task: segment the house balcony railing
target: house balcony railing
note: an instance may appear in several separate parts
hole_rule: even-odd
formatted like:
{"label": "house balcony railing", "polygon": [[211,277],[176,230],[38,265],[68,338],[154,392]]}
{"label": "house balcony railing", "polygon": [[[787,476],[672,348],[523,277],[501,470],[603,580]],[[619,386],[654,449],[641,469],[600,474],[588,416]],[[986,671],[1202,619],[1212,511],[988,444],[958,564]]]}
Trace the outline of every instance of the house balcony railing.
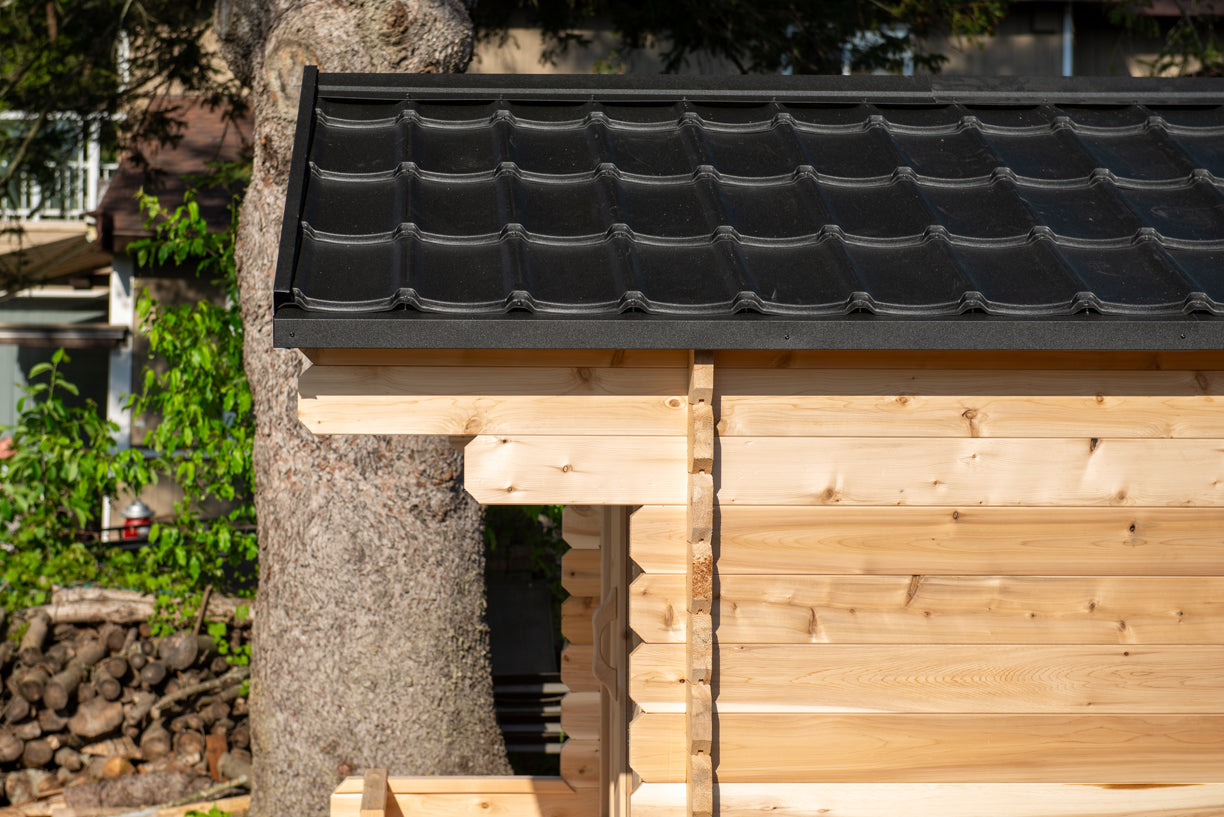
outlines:
{"label": "house balcony railing", "polygon": [[[102,160],[100,144],[96,137],[80,141],[69,159],[54,168],[54,182],[47,190],[28,174],[20,174],[10,182],[10,196],[0,198],[0,219],[25,221],[56,220],[78,220],[96,209],[106,185],[117,169],[117,163]],[[0,126],[6,120],[18,120],[23,115],[7,112],[0,114]],[[5,169],[7,157],[0,157],[0,174]]]}

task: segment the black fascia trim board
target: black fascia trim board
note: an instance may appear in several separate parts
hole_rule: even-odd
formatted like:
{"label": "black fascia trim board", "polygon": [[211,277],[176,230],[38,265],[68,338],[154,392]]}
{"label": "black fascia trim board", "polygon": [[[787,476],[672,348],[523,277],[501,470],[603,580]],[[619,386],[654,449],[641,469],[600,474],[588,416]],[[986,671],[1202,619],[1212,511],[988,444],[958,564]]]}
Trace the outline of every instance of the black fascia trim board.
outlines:
{"label": "black fascia trim board", "polygon": [[313,140],[319,73],[316,66],[309,65],[304,68],[300,95],[289,179],[282,221],[274,283],[274,304],[292,300],[292,283],[300,249],[301,232],[299,221],[304,206],[309,148]]}
{"label": "black fascia trim board", "polygon": [[814,94],[822,102],[866,102],[915,105],[960,103],[997,105],[1073,103],[1079,105],[1172,104],[1218,104],[1224,80],[1217,78],[1085,77],[1009,77],[857,76],[799,75],[786,77],[783,83],[774,75],[598,75],[527,75],[365,74],[323,73],[318,74],[318,98],[332,97],[351,100],[490,98],[532,100],[649,100],[653,98],[674,101],[678,99],[812,101]]}
{"label": "black fascia trim board", "polygon": [[423,314],[408,318],[399,313],[323,317],[292,307],[282,307],[275,318],[273,343],[277,348],[518,349],[659,349],[774,350],[1087,351],[1224,351],[1224,319],[1145,320],[1086,315],[1082,317],[1035,320],[964,316],[948,319],[882,319],[867,315],[860,318],[805,320],[739,316],[711,319],[682,319],[635,315],[603,319],[584,319],[525,316],[516,317],[464,318]]}

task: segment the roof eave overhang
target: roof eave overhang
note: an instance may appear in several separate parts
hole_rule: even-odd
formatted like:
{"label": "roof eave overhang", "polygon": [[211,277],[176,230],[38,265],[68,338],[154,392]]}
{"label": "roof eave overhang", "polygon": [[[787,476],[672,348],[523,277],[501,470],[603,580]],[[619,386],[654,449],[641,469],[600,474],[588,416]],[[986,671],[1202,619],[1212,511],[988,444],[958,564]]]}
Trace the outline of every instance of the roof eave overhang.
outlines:
{"label": "roof eave overhang", "polygon": [[327,316],[307,313],[295,307],[281,307],[274,323],[274,345],[283,348],[457,349],[626,349],[871,350],[1147,351],[1224,351],[1224,320],[1191,316],[1178,320],[1133,319],[1089,314],[1060,319],[1028,320],[969,315],[946,319],[909,319],[868,315],[822,320],[805,320],[741,315],[720,319],[686,319],[631,314],[614,318],[576,318],[521,315],[458,318],[442,315],[389,313]]}

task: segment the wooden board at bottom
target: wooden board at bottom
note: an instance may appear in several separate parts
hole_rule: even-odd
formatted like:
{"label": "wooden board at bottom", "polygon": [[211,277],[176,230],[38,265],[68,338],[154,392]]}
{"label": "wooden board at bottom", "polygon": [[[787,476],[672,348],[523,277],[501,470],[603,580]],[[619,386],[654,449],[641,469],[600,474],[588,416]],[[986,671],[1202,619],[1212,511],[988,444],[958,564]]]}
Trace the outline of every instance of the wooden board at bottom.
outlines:
{"label": "wooden board at bottom", "polygon": [[[1073,783],[1088,780],[1111,780],[1132,784],[1224,783],[1224,715],[1102,715],[754,714],[726,714],[719,717],[714,755],[716,782],[1024,782]],[[684,781],[687,755],[683,713],[642,714],[631,723],[630,764],[646,783]]]}
{"label": "wooden board at bottom", "polygon": [[[953,783],[925,784],[884,783],[763,784],[744,783],[715,785],[715,799],[720,817],[897,817],[1105,817],[1218,817],[1224,813],[1224,784],[1167,785],[1147,787],[1101,784],[1059,784]],[[685,813],[685,785],[681,783],[649,783],[641,785],[632,796],[633,817],[683,817]]]}
{"label": "wooden board at bottom", "polygon": [[[506,776],[502,777],[440,776],[436,777],[390,777],[388,783],[403,815],[414,817],[595,817],[599,812],[599,790],[595,788],[573,789],[559,777]],[[361,777],[345,779],[331,796],[330,817],[359,817],[361,802]]]}

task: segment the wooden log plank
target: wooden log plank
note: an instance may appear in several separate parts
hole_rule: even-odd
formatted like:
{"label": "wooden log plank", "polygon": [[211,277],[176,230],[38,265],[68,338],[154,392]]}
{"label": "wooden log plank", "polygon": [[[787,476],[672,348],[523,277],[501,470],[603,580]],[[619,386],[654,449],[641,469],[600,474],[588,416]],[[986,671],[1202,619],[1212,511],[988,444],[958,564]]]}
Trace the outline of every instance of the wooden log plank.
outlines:
{"label": "wooden log plank", "polygon": [[560,755],[560,776],[574,789],[600,786],[600,740],[579,740],[571,737],[562,744]]}
{"label": "wooden log plank", "polygon": [[585,505],[566,505],[562,512],[562,538],[572,549],[598,549],[601,545],[601,510],[597,507]]}
{"label": "wooden log plank", "polygon": [[1224,370],[1224,350],[1178,351],[1042,351],[882,350],[805,350],[783,351],[721,350],[714,353],[714,363],[721,369],[802,368],[899,369],[942,369],[955,368],[985,370]]}
{"label": "wooden log plank", "polygon": [[600,599],[592,596],[572,596],[564,601],[561,606],[561,634],[572,644],[593,644],[594,636],[591,617],[600,604]]}
{"label": "wooden log plank", "polygon": [[[999,783],[725,783],[714,786],[720,817],[760,817],[765,814],[787,817],[989,817],[1216,817],[1224,812],[1224,784],[1159,785],[1148,787],[1119,784]],[[686,787],[679,783],[647,783],[640,786],[633,796],[633,817],[683,817]]]}
{"label": "wooden log plank", "polygon": [[[719,505],[923,505],[1101,506],[1224,506],[1224,440],[909,438],[738,438],[720,439],[721,483],[718,492]],[[654,503],[671,504],[661,494]]]}
{"label": "wooden log plank", "polygon": [[572,738],[598,740],[600,733],[600,692],[571,692],[562,697],[560,721],[562,732]]}
{"label": "wooden log plank", "polygon": [[[994,645],[731,645],[719,647],[716,713],[781,712],[997,713],[1224,714],[1224,646],[1155,645],[1149,646]],[[684,712],[684,649],[678,644],[640,644],[632,654],[630,696],[646,712]]]}
{"label": "wooden log plank", "polygon": [[712,406],[708,403],[690,404],[688,418],[688,472],[691,474],[700,472],[708,474],[713,472],[714,450],[714,416]]}
{"label": "wooden log plank", "polygon": [[393,795],[390,791],[387,780],[388,776],[385,768],[369,770],[364,774],[359,817],[393,817],[401,814]]}
{"label": "wooden log plank", "polygon": [[562,587],[572,596],[600,596],[600,551],[571,549],[562,556]]}
{"label": "wooden log plank", "polygon": [[465,489],[483,504],[562,504],[635,505],[653,502],[684,504],[687,490],[685,435],[670,437],[550,437],[514,437],[476,436],[465,448]]}
{"label": "wooden log plank", "polygon": [[704,403],[711,404],[714,398],[714,352],[707,350],[694,350],[689,352],[688,390],[688,404]]}
{"label": "wooden log plank", "polygon": [[[396,795],[416,793],[421,794],[448,794],[453,793],[476,794],[523,794],[534,795],[567,794],[572,793],[572,789],[561,777],[541,775],[458,775],[436,776],[404,776],[390,775],[387,779],[390,792]],[[361,794],[363,790],[363,777],[346,777],[336,787],[334,794]]]}
{"label": "wooden log plank", "polygon": [[306,348],[301,351],[317,366],[420,366],[443,367],[555,367],[672,368],[685,372],[689,364],[688,350],[571,350],[549,349],[441,349],[435,350]]}
{"label": "wooden log plank", "polygon": [[503,434],[580,434],[685,435],[685,371],[665,368],[586,368],[363,366],[314,366],[299,375],[299,418],[314,434],[428,434],[451,435]]}
{"label": "wooden log plank", "polygon": [[[1129,784],[1224,783],[1224,716],[1006,715],[850,715],[753,713],[719,715],[715,778],[720,782],[1015,782],[1074,783],[1089,780],[1114,780]],[[682,714],[661,713],[640,715],[631,726],[631,764],[644,782],[682,782],[686,758]]]}
{"label": "wooden log plank", "polygon": [[[719,542],[716,569],[724,574],[893,574],[904,573],[964,575],[1224,575],[1224,508],[889,508],[762,506],[727,506],[720,509]],[[684,571],[685,518],[683,506],[652,506],[638,508],[633,517],[631,556],[646,573],[680,573]]]}
{"label": "wooden log plank", "polygon": [[[588,817],[599,812],[599,790],[595,788],[584,788],[572,791],[535,793],[531,792],[396,792],[395,798],[401,813],[418,817]],[[359,817],[359,795],[336,792],[331,796],[330,811],[331,817]],[[438,781],[447,781],[453,778],[439,776]]]}
{"label": "wooden log plank", "polygon": [[[714,621],[719,646],[736,643],[1057,644],[1218,644],[1224,627],[1224,577],[994,577],[946,576],[762,576],[720,575]],[[630,586],[630,626],[645,642],[685,642],[684,577],[670,574],[642,574]]]}
{"label": "wooden log plank", "polygon": [[1224,412],[1219,411],[1219,400],[1224,391],[1224,372],[1212,371],[1012,371],[953,370],[719,369],[719,436],[914,436],[997,437],[1224,438]]}
{"label": "wooden log plank", "polygon": [[600,687],[592,671],[592,662],[594,651],[591,645],[570,644],[563,649],[560,656],[561,660],[560,676],[562,682],[568,687],[570,694],[584,692],[598,692]]}
{"label": "wooden log plank", "polygon": [[688,391],[688,499],[686,511],[686,578],[685,585],[687,620],[685,654],[686,670],[685,699],[685,725],[688,756],[686,760],[687,817],[714,817],[712,745],[713,741],[713,627],[711,613],[714,594],[713,532],[714,528],[714,469],[715,461],[713,400],[715,383],[712,351],[691,352]]}

